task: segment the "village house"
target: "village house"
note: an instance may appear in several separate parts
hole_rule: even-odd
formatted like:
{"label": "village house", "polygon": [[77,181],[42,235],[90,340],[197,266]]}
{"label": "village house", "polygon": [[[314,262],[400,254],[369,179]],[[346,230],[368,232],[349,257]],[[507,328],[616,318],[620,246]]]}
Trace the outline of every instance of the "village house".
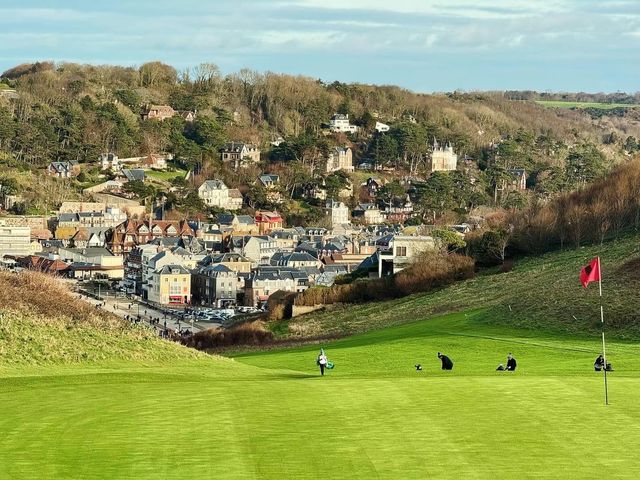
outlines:
{"label": "village house", "polygon": [[449,142],[446,146],[440,146],[435,138],[433,143],[431,158],[429,166],[431,172],[442,171],[453,171],[457,169],[457,155],[454,153],[453,148]]}
{"label": "village house", "polygon": [[353,218],[358,220],[363,223],[367,225],[378,224],[383,223],[385,219],[382,213],[374,203],[361,203],[353,210],[352,214]]}
{"label": "village house", "polygon": [[176,113],[174,109],[170,106],[166,105],[145,105],[142,109],[141,114],[140,114],[143,121],[148,120],[157,120],[162,121],[169,118],[173,117]]}
{"label": "village house", "polygon": [[258,236],[235,236],[231,238],[232,242],[231,247],[232,251],[238,253],[251,260],[253,263],[267,265],[269,264],[272,256],[279,250],[277,241],[266,234]]}
{"label": "village house", "polygon": [[279,175],[271,174],[263,174],[256,180],[256,184],[261,186],[266,189],[266,200],[272,203],[279,204],[283,201],[281,192],[279,191],[280,179]]}
{"label": "village house", "polygon": [[201,266],[192,271],[191,281],[192,281],[193,304],[210,305],[221,308],[236,304],[237,299],[238,279],[236,272],[221,264],[214,264],[206,266]]}
{"label": "village house", "polygon": [[31,231],[30,227],[7,226],[4,220],[0,220],[0,258],[6,255],[17,256],[25,256],[34,253],[31,243]]}
{"label": "village house", "polygon": [[191,303],[191,274],[184,266],[177,264],[169,264],[154,270],[150,277],[147,287],[147,300],[160,305],[173,306],[186,305]]}
{"label": "village house", "polygon": [[214,265],[222,265],[234,272],[239,273],[249,273],[252,267],[255,263],[254,261],[239,253],[233,252],[226,252],[228,253],[214,254],[209,255],[199,264],[203,266]]}
{"label": "village house", "polygon": [[293,228],[288,229],[274,230],[270,233],[270,237],[274,239],[277,243],[278,249],[292,251],[298,243],[300,234],[299,231]]}
{"label": "village house", "polygon": [[322,267],[322,262],[317,258],[306,252],[277,252],[271,257],[270,264],[273,266],[283,266],[296,268],[313,267],[319,268]]}
{"label": "village house", "polygon": [[337,226],[350,223],[350,215],[349,208],[342,202],[331,200],[326,203],[326,209],[327,213],[331,218],[331,224],[334,229]]}
{"label": "village house", "polygon": [[235,189],[229,189],[223,181],[219,180],[206,180],[198,189],[198,195],[208,207],[214,207],[226,210],[237,210],[242,208],[243,198],[239,190]]}
{"label": "village house", "polygon": [[120,173],[120,175],[126,182],[130,182],[137,181],[144,182],[146,179],[146,172],[142,169],[125,169],[123,168]]}
{"label": "village house", "polygon": [[274,230],[278,230],[283,228],[283,219],[280,214],[276,212],[264,211],[257,211],[255,215],[255,222],[258,227],[259,234],[263,235],[269,233]]}
{"label": "village house", "polygon": [[369,177],[362,185],[366,190],[367,194],[371,197],[376,197],[379,190],[385,186],[388,182],[386,179],[382,178]]}
{"label": "village house", "polygon": [[392,197],[389,201],[379,200],[378,205],[386,219],[387,223],[403,223],[414,214],[414,206],[408,194],[403,197]]}
{"label": "village house", "polygon": [[348,147],[334,147],[330,152],[327,159],[326,172],[328,173],[341,170],[348,172],[354,172],[352,150]]}
{"label": "village house", "polygon": [[107,245],[115,254],[127,254],[134,248],[139,245],[145,244],[156,238],[165,237],[195,237],[195,232],[186,220],[174,221],[163,221],[147,220],[143,221],[130,219],[114,227],[107,232]]}
{"label": "village house", "polygon": [[113,153],[103,153],[99,155],[98,160],[100,164],[101,170],[105,171],[110,170],[116,172],[120,170],[121,166],[120,160],[119,160],[118,156]]}
{"label": "village house", "polygon": [[419,255],[427,251],[431,251],[437,248],[436,240],[430,236],[393,235],[388,242],[388,247],[379,251],[378,260],[378,277],[394,274],[412,264]]}
{"label": "village house", "polygon": [[349,114],[339,114],[334,114],[329,123],[329,127],[330,131],[334,132],[351,133],[357,133],[358,127],[349,123]]}
{"label": "village house", "polygon": [[47,170],[47,174],[54,177],[61,178],[71,178],[77,176],[80,172],[80,167],[77,161],[65,161],[63,162],[52,162],[48,165]]}
{"label": "village house", "polygon": [[37,271],[51,275],[63,276],[67,276],[69,272],[69,265],[59,259],[58,255],[53,254],[48,256],[36,255],[31,255],[17,258],[16,262],[18,266],[28,270]]}
{"label": "village house", "polygon": [[300,270],[284,267],[273,267],[269,268],[261,268],[251,273],[245,281],[244,296],[244,304],[250,306],[258,307],[264,305],[267,301],[270,295],[278,291],[301,292],[307,289],[309,285],[308,275]]}
{"label": "village house", "polygon": [[244,165],[259,163],[260,161],[260,149],[255,145],[247,143],[237,142],[231,142],[221,149],[221,160],[225,163],[231,163],[234,169]]}
{"label": "village house", "polygon": [[107,228],[85,227],[80,227],[69,241],[69,246],[76,248],[106,247],[106,234]]}
{"label": "village house", "polygon": [[254,217],[247,215],[223,214],[218,214],[216,218],[221,230],[222,228],[230,229],[233,234],[250,235],[259,234],[259,228],[255,221]]}
{"label": "village house", "polygon": [[86,248],[67,248],[63,247],[58,249],[59,259],[69,264],[69,274],[72,278],[81,279],[104,278],[118,280],[124,278],[124,270],[123,259],[120,255],[116,255],[108,249],[102,247]]}
{"label": "village house", "polygon": [[168,155],[151,154],[143,158],[141,162],[142,167],[146,169],[161,170],[165,170],[168,166],[167,159],[171,159],[172,157],[171,155],[167,156]]}

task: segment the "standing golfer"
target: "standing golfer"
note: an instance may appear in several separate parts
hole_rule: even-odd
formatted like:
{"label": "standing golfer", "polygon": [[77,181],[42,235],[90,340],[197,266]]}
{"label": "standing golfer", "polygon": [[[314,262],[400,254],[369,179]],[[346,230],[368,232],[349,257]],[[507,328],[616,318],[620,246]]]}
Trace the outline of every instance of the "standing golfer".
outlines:
{"label": "standing golfer", "polygon": [[320,367],[320,371],[322,376],[324,375],[324,371],[328,361],[323,349],[321,349],[319,354],[317,358],[317,365]]}
{"label": "standing golfer", "polygon": [[442,370],[452,370],[453,368],[453,363],[451,359],[447,356],[443,354],[439,351],[437,354],[438,357],[441,361],[442,366]]}

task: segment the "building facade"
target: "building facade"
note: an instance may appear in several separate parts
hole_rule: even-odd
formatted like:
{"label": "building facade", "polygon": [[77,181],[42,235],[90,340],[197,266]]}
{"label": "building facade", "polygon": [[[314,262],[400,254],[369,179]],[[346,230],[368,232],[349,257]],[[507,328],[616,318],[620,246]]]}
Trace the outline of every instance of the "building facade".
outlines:
{"label": "building facade", "polygon": [[326,172],[328,173],[340,170],[348,172],[352,172],[354,171],[352,150],[348,147],[335,147],[330,153],[327,159],[327,163]]}

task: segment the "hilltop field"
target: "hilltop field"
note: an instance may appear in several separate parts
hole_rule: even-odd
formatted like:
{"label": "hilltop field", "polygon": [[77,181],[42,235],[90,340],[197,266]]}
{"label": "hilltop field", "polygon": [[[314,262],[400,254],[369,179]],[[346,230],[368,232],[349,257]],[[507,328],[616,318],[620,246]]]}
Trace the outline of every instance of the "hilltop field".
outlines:
{"label": "hilltop field", "polygon": [[[637,236],[609,244],[519,261],[510,273],[488,274],[440,291],[393,302],[342,308],[296,320],[288,327],[358,334],[322,344],[335,368],[321,378],[314,362],[319,345],[267,351],[238,352],[231,358],[204,355],[147,336],[141,332],[86,311],[74,316],[74,303],[65,311],[60,301],[54,329],[42,310],[26,310],[27,302],[12,300],[0,323],[0,403],[0,478],[27,479],[89,478],[184,479],[308,479],[543,478],[637,478],[640,472],[635,453],[640,446],[640,406],[636,400],[640,385],[640,345],[629,340],[636,338],[638,276],[634,261],[639,257]],[[597,319],[597,287],[583,291],[577,280],[578,267],[596,253],[602,257],[610,335],[607,354],[615,369],[609,376],[610,405],[604,406],[603,377],[591,366],[601,347]],[[1,277],[6,303],[18,293],[44,287]],[[494,371],[511,351],[519,362],[516,373]],[[455,363],[453,372],[440,371],[437,351],[448,353]],[[44,289],[72,303],[63,291]]]}

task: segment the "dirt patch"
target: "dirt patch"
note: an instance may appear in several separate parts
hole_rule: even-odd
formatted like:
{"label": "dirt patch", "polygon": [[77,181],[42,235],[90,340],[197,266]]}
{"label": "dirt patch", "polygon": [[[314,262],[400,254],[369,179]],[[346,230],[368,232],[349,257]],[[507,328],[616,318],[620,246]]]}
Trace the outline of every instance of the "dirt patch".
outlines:
{"label": "dirt patch", "polygon": [[628,261],[619,267],[616,272],[618,275],[634,281],[640,281],[640,257],[633,259]]}

